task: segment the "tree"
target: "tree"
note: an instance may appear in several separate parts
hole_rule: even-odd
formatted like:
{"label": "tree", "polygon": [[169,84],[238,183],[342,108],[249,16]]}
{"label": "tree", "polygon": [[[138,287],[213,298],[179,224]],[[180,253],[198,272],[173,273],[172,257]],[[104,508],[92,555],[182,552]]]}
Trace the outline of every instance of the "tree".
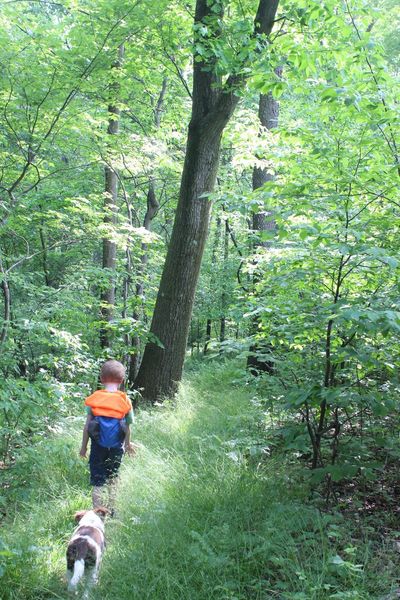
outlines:
{"label": "tree", "polygon": [[[160,206],[157,199],[154,172],[150,172],[146,202],[146,211],[143,220],[143,226],[147,231],[151,231],[152,221],[155,217]],[[139,320],[141,316],[139,306],[144,293],[144,282],[145,272],[148,262],[148,251],[147,244],[143,242],[141,246],[140,264],[138,271],[138,280],[136,284],[135,294],[137,301],[133,315],[134,320]],[[128,374],[128,380],[130,387],[133,386],[138,372],[141,360],[141,341],[139,335],[135,334],[132,340],[132,348],[133,354],[130,355]],[[162,114],[168,82],[168,78],[164,75],[161,88],[154,110],[154,126],[157,131],[160,127]]]}
{"label": "tree", "polygon": [[[270,245],[270,241],[262,238],[263,234],[276,232],[276,222],[271,212],[263,210],[258,212],[254,211],[252,214],[252,230],[255,235],[254,248],[268,248]],[[258,113],[261,129],[272,130],[278,126],[279,112],[279,102],[270,91],[268,94],[260,94]],[[256,375],[261,371],[266,371],[271,373],[273,370],[273,363],[264,356],[260,356],[263,352],[267,354],[271,351],[267,344],[254,340],[250,348],[249,355],[247,361],[247,367],[252,374]],[[253,192],[263,188],[264,184],[274,179],[274,174],[271,168],[255,165],[253,169],[252,184]],[[258,315],[254,315],[251,326],[253,336],[257,336],[260,320]],[[274,71],[279,78],[282,74],[282,68],[278,67]],[[253,278],[255,284],[257,281],[257,272],[255,268]]]}
{"label": "tree", "polygon": [[[192,110],[178,204],[171,238],[158,293],[150,331],[152,337],[147,344],[135,386],[143,390],[144,397],[154,400],[173,391],[181,378],[186,348],[186,343],[197,282],[208,229],[210,209],[210,195],[213,190],[217,172],[221,137],[224,129],[231,117],[239,100],[238,91],[244,85],[245,76],[242,62],[236,73],[232,73],[223,85],[218,56],[212,51],[222,34],[220,23],[223,17],[223,4],[219,1],[197,0],[194,23],[196,45],[194,53]],[[268,36],[272,30],[279,0],[260,0],[255,20],[254,35]]]}
{"label": "tree", "polygon": [[[112,319],[115,301],[115,282],[116,256],[116,244],[109,235],[103,238],[103,257],[102,262],[103,268],[108,270],[109,274],[109,279],[107,288],[101,294],[101,303],[102,326],[100,332],[100,342],[102,347],[106,348],[111,346],[111,331],[107,326]],[[117,204],[118,198],[118,176],[116,168],[113,164],[113,152],[107,158],[107,163],[105,167],[105,213],[104,222],[112,226],[116,226],[116,216],[118,208]],[[119,129],[120,110],[118,105],[119,99],[120,85],[118,81],[118,75],[115,76],[115,71],[121,68],[124,55],[124,46],[122,43],[118,50],[118,59],[113,63],[112,68],[114,79],[110,86],[110,102],[108,107],[109,117],[107,132],[110,136],[117,136]]]}

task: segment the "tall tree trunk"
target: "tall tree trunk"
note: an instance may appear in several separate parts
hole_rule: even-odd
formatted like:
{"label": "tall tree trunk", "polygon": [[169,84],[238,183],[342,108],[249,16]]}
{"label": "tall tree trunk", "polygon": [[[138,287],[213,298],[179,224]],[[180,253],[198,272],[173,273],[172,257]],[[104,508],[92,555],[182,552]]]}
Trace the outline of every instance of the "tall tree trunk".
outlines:
{"label": "tall tree trunk", "polygon": [[[144,277],[148,261],[147,244],[142,243],[141,248],[141,254],[135,294],[137,302],[133,315],[133,319],[138,320],[141,312],[140,307],[141,298],[144,293]],[[159,208],[159,203],[156,195],[154,175],[152,172],[149,179],[149,186],[147,196],[147,207],[143,223],[144,228],[150,232],[152,221],[157,213]],[[130,358],[128,373],[128,386],[132,387],[139,371],[141,360],[141,341],[139,335],[135,334],[132,338],[131,347],[133,351]],[[168,82],[168,78],[164,76],[161,89],[154,111],[154,123],[156,130],[160,127],[165,98]]]}
{"label": "tall tree trunk", "polygon": [[[143,243],[141,246],[141,251],[140,262],[137,275],[138,280],[135,291],[136,301],[136,305],[133,314],[133,320],[140,320],[141,312],[140,305],[142,297],[144,293],[144,277],[146,268],[148,261],[147,244]],[[139,336],[136,334],[132,336],[131,348],[133,352],[130,357],[128,373],[128,382],[129,388],[133,386],[135,380],[139,370],[141,359],[141,342]],[[150,177],[149,186],[147,197],[147,208],[143,225],[149,232],[151,229],[151,222],[158,211],[159,205],[156,197],[153,177]]]}
{"label": "tall tree trunk", "polygon": [[208,346],[210,342],[211,338],[212,326],[212,321],[209,317],[206,322],[206,331],[205,342],[203,350],[203,355],[207,354],[208,350]]}
{"label": "tall tree trunk", "polygon": [[[259,100],[259,108],[258,112],[261,129],[273,130],[278,126],[279,114],[279,103],[270,92],[266,95],[261,94]],[[276,232],[276,222],[271,211],[261,211],[252,213],[253,232],[260,233],[268,231]],[[269,181],[274,180],[275,176],[271,169],[255,166],[253,169],[252,183],[253,191],[257,190]],[[269,240],[264,240],[259,238],[255,240],[254,247],[269,247],[271,243]],[[282,77],[282,67],[279,67],[274,70],[278,77]]]}
{"label": "tall tree trunk", "polygon": [[[276,230],[276,222],[273,217],[273,213],[269,211],[260,211],[252,214],[252,232],[255,237],[253,244],[253,249],[256,250],[261,247],[268,248],[271,244],[270,240],[262,239],[261,234],[269,231],[272,235]],[[278,126],[279,112],[279,103],[270,92],[266,95],[261,94],[259,100],[259,110],[258,112],[261,129],[272,130]],[[247,359],[247,367],[253,375],[258,375],[261,370],[269,373],[273,373],[273,362],[259,356],[265,353],[270,353],[271,348],[266,343],[260,343],[256,338],[250,348],[250,352]],[[252,181],[254,191],[262,187],[265,183],[274,179],[275,175],[270,169],[254,166]],[[251,332],[252,336],[257,336],[260,322],[259,317],[255,316],[252,321],[251,326]],[[256,269],[254,269],[253,284],[257,283],[259,276]],[[279,67],[274,71],[279,78],[282,74],[282,68]]]}
{"label": "tall tree trunk", "polygon": [[43,270],[45,282],[47,287],[51,287],[51,282],[48,264],[47,246],[44,232],[43,227],[43,221],[39,227],[39,231],[40,241],[42,249],[42,260]]}
{"label": "tall tree trunk", "polygon": [[224,239],[223,270],[224,274],[222,283],[221,304],[220,332],[220,343],[225,342],[226,322],[227,296],[226,283],[227,275],[226,271],[227,263],[229,256],[229,234],[230,236],[228,218],[226,215],[225,224]]}
{"label": "tall tree trunk", "polygon": [[[109,324],[112,319],[115,303],[115,279],[116,257],[116,243],[106,236],[103,240],[103,253],[102,266],[109,271],[109,286],[101,293],[101,314],[102,326],[100,330],[100,343],[102,348],[107,348],[111,347],[112,339]],[[118,195],[118,176],[112,164],[113,160],[112,152],[108,158],[109,162],[105,167],[105,204],[104,202],[105,213],[104,222],[113,226],[116,224],[117,203]],[[119,124],[120,110],[118,106],[118,100],[120,89],[120,85],[117,79],[110,85],[111,99],[108,109],[109,119],[107,133],[111,136],[117,135],[119,131]],[[121,68],[124,54],[124,47],[122,44],[118,50],[118,57],[112,66],[112,70]]]}
{"label": "tall tree trunk", "polygon": [[[221,231],[221,219],[218,214],[216,221],[216,228],[214,241],[213,245],[211,261],[212,267],[211,280],[210,284],[212,290],[215,283],[215,267],[217,259],[217,251],[219,246]],[[206,325],[206,339],[203,351],[205,355],[208,351],[209,343],[211,339],[212,327],[212,319],[208,317]]]}
{"label": "tall tree trunk", "polygon": [[9,326],[10,322],[11,308],[11,298],[10,291],[7,279],[7,274],[4,268],[3,263],[0,257],[0,272],[2,275],[1,287],[3,292],[4,309],[3,316],[3,323],[0,332],[0,348],[6,340]]}
{"label": "tall tree trunk", "polygon": [[[199,53],[194,59],[192,110],[178,204],[171,238],[161,280],[151,327],[152,338],[160,342],[148,341],[135,385],[143,390],[143,395],[153,401],[174,391],[181,378],[186,349],[186,344],[197,282],[208,229],[210,210],[210,202],[207,196],[213,190],[217,171],[222,132],[229,121],[238,102],[234,89],[243,86],[243,75],[231,75],[223,86],[215,64],[217,59],[205,61]],[[216,25],[213,31],[212,23],[222,18],[222,3],[205,0],[196,0],[195,25],[206,19],[210,38],[221,34]],[[256,18],[255,31],[268,35],[272,29],[279,0],[260,0]]]}

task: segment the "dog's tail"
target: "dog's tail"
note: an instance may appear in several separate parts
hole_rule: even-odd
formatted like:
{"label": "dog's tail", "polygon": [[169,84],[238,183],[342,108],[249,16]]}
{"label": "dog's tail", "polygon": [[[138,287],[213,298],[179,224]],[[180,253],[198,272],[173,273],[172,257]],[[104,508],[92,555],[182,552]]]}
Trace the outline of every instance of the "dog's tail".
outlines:
{"label": "dog's tail", "polygon": [[72,563],[73,561],[73,574],[68,586],[68,588],[71,592],[75,590],[84,573],[85,567],[85,559],[88,553],[88,547],[87,540],[83,539],[77,539],[73,544],[68,550],[68,561]]}
{"label": "dog's tail", "polygon": [[74,564],[74,568],[73,575],[69,584],[69,590],[75,590],[84,573],[85,566],[84,561],[84,559],[77,559]]}

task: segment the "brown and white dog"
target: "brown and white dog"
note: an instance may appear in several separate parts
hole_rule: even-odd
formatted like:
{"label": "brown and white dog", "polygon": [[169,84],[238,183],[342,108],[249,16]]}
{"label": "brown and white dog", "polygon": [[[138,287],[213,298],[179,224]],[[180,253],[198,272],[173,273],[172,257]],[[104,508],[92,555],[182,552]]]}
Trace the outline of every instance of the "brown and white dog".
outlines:
{"label": "brown and white dog", "polygon": [[67,552],[67,570],[68,590],[74,592],[77,587],[85,572],[85,567],[91,569],[91,583],[96,584],[102,556],[105,545],[104,525],[103,521],[105,517],[109,512],[107,508],[100,507],[93,510],[84,511],[80,511],[75,514],[75,520],[78,524],[68,545]]}

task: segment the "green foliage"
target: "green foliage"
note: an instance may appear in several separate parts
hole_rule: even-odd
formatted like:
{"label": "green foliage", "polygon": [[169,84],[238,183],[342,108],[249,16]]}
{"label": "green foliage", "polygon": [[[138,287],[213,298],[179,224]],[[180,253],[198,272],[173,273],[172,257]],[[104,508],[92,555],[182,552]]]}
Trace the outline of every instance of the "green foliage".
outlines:
{"label": "green foliage", "polygon": [[[229,250],[230,272],[229,305],[224,310],[231,338],[251,332],[253,337],[246,343],[260,344],[258,359],[273,366],[274,376],[266,381],[273,387],[273,410],[279,405],[289,414],[283,435],[286,449],[304,456],[316,470],[313,477],[327,482],[329,496],[332,482],[377,477],[386,454],[373,451],[377,429],[390,439],[397,420],[399,303],[399,255],[397,219],[400,202],[398,192],[399,160],[396,142],[399,124],[397,107],[398,77],[390,66],[382,32],[388,17],[362,2],[346,2],[339,8],[332,2],[308,4],[286,3],[283,8],[283,24],[269,51],[268,60],[272,61],[264,74],[256,64],[249,84],[256,92],[280,97],[281,109],[278,128],[259,132],[246,104],[240,115],[240,123],[233,123],[226,136],[228,158],[224,161],[218,198],[229,211],[236,241]],[[246,232],[252,212],[269,211],[277,223],[278,235],[263,231],[259,237]],[[255,165],[276,175],[260,190],[250,195],[249,169]],[[226,340],[218,350],[230,349],[243,356],[243,339]],[[228,264],[220,249],[216,261],[208,260],[208,272],[212,278],[219,263]],[[209,319],[217,319],[215,295],[206,313]],[[270,66],[283,66],[283,77],[270,77]],[[300,27],[293,36],[288,22],[291,17]],[[256,245],[256,252],[249,252],[249,242]],[[242,319],[248,318],[247,332]],[[250,331],[256,321],[257,331]],[[206,307],[198,302],[199,311]]]}
{"label": "green foliage", "polygon": [[[266,435],[262,423],[264,398],[242,384],[242,368],[238,363],[196,367],[175,401],[139,413],[134,438],[142,444],[135,460],[125,460],[121,477],[116,518],[106,522],[108,545],[103,561],[99,586],[90,595],[94,598],[147,598],[165,600],[192,598],[263,598],[276,595],[294,599],[375,598],[388,591],[396,579],[393,550],[377,541],[374,526],[360,534],[357,525],[336,514],[320,512],[307,501],[309,489],[297,467],[278,454],[271,458],[252,451]],[[0,554],[4,599],[67,597],[63,578],[65,545],[73,529],[72,514],[89,503],[85,488],[86,467],[76,458],[79,432],[70,422],[38,448],[23,503],[18,498],[19,514],[14,516],[11,505],[7,520],[13,520],[13,527],[5,528]]]}
{"label": "green foliage", "polygon": [[[4,117],[4,126],[0,135],[1,194],[0,211],[0,279],[8,285],[10,310],[2,293],[1,319],[2,373],[34,380],[42,368],[62,381],[76,381],[84,368],[90,368],[94,358],[102,355],[99,342],[101,292],[109,285],[110,273],[101,268],[101,245],[103,237],[110,236],[117,246],[116,311],[111,325],[115,344],[114,354],[126,360],[135,349],[130,347],[134,338],[146,339],[147,323],[153,305],[165,243],[168,238],[182,151],[183,127],[177,125],[176,110],[187,111],[187,102],[178,95],[190,52],[183,45],[183,29],[190,33],[186,11],[162,2],[155,7],[140,3],[83,3],[7,3],[1,16],[0,53],[3,68],[0,80],[0,109]],[[115,225],[105,223],[104,202],[104,168],[106,164],[119,171],[119,213]],[[107,131],[109,95],[117,78],[120,86],[121,131],[111,144]],[[157,200],[161,205],[158,224],[153,234],[143,227],[150,178],[154,181]],[[111,69],[118,46],[125,42],[125,58],[121,69]],[[170,69],[178,75],[169,77],[163,110],[157,104],[162,84]],[[162,127],[156,127],[156,111],[160,108]],[[143,285],[147,296],[134,293],[138,285]],[[149,262],[149,270],[142,268],[143,254]],[[162,13],[164,21],[161,29],[155,24]],[[180,19],[176,24],[174,8],[179,11]]]}
{"label": "green foliage", "polygon": [[[285,382],[285,394],[289,406],[300,413],[309,426],[315,466],[326,459],[319,455],[318,437],[333,437],[332,461],[337,459],[337,427],[355,425],[360,411],[372,418],[389,414],[394,410],[394,398],[384,385],[391,380],[396,386],[397,354],[397,334],[399,326],[397,225],[395,220],[398,172],[392,144],[388,138],[396,125],[388,114],[390,97],[383,103],[369,104],[369,113],[359,109],[377,92],[375,78],[367,84],[356,111],[352,103],[343,103],[338,93],[325,92],[313,98],[320,110],[301,119],[280,134],[286,141],[287,158],[281,157],[279,178],[260,193],[278,217],[279,239],[272,249],[259,257],[258,268],[263,264],[265,275],[258,283],[254,303],[263,297],[263,305],[253,305],[250,315],[256,311],[261,321],[260,335],[268,338],[281,377]],[[336,481],[341,467],[331,466],[328,471]],[[293,164],[291,152],[296,152],[297,158]],[[389,127],[385,134],[381,127],[383,123]]]}
{"label": "green foliage", "polygon": [[[179,2],[128,2],[76,0],[59,2],[4,2],[0,18],[0,108],[3,126],[0,133],[0,422],[2,490],[0,508],[13,527],[0,547],[0,568],[9,598],[63,598],[63,554],[73,510],[87,504],[84,467],[74,457],[77,434],[69,429],[83,396],[97,384],[98,362],[111,353],[125,362],[145,344],[165,252],[170,239],[189,118],[192,62],[213,64],[216,86],[230,75],[248,78],[240,109],[225,132],[217,190],[206,198],[215,204],[189,339],[191,352],[207,350],[210,363],[176,403],[141,415],[139,423],[143,448],[134,468],[125,470],[120,501],[121,520],[110,524],[111,543],[97,597],[202,598],[376,598],[391,591],[396,563],[388,541],[378,534],[377,515],[383,515],[389,536],[397,537],[395,499],[398,491],[399,297],[398,7],[390,0],[373,4],[364,0],[282,1],[271,39],[252,36],[254,2],[213,2],[213,16],[192,28],[191,8]],[[260,131],[257,108],[260,93],[280,99],[279,128]],[[109,224],[104,206],[104,166],[118,173],[117,222]],[[245,374],[244,363],[253,344],[258,358],[272,366],[273,374],[255,379]],[[100,296],[115,281],[116,303],[111,322],[100,321]],[[266,210],[277,224],[277,233],[251,231],[253,214]],[[102,268],[102,238],[116,242],[116,272]],[[253,166],[267,170],[274,177],[257,193],[250,192]],[[151,183],[159,205],[150,231],[143,226]],[[120,109],[120,131],[111,141],[107,131],[110,101]],[[99,347],[99,329],[105,326],[112,332],[112,350]],[[307,500],[311,491],[318,507],[337,506],[333,514],[317,511]],[[126,46],[121,68],[112,68],[119,45]],[[235,354],[241,366],[216,364]],[[22,518],[14,517],[14,505],[23,509]]]}

